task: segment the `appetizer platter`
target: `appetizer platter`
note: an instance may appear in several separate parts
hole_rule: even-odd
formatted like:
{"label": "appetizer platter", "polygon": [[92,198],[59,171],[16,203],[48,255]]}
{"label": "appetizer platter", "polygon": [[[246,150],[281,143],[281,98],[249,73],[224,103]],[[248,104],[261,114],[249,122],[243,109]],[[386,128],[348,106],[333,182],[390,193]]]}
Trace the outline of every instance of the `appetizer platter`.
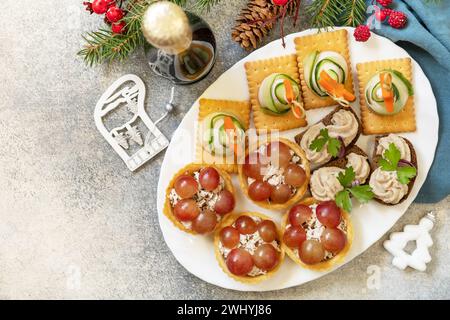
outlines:
{"label": "appetizer platter", "polygon": [[353,28],[336,28],[327,32],[308,30],[287,36],[284,50],[279,39],[252,53],[232,67],[204,92],[188,112],[173,136],[162,165],[158,186],[157,205],[160,225],[165,241],[176,258],[188,271],[207,282],[226,288],[247,291],[276,290],[305,283],[333,271],[363,252],[388,231],[412,203],[425,179],[433,160],[438,138],[438,117],[435,99],[429,82],[418,65],[404,50],[385,38],[375,35],[366,43],[358,43],[348,36]]}

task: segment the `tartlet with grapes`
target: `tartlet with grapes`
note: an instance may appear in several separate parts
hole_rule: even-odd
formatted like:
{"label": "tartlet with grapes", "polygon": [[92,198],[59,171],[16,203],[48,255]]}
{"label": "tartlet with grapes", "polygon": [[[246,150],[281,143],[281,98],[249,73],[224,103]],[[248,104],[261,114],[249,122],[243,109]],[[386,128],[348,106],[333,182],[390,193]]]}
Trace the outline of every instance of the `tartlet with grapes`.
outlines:
{"label": "tartlet with grapes", "polygon": [[255,150],[248,152],[245,158],[239,166],[239,176],[241,188],[249,199],[259,206],[270,209],[284,209],[299,201],[303,196],[307,190],[310,177],[310,167],[305,155],[299,146],[287,139],[280,138],[261,145]]}
{"label": "tartlet with grapes", "polygon": [[283,234],[283,246],[287,255],[299,265],[304,268],[316,270],[326,270],[341,262],[348,252],[351,246],[353,238],[353,231],[351,222],[348,213],[338,207],[334,201],[328,201],[320,202],[313,198],[307,198],[290,209],[283,218],[282,226]]}
{"label": "tartlet with grapes", "polygon": [[194,234],[207,234],[213,232],[219,224],[223,217],[232,211],[235,206],[235,202],[234,189],[229,174],[222,170],[212,165],[190,164],[183,168],[173,177],[168,186],[166,193],[166,199],[164,209],[164,213],[174,224],[177,227],[183,231]]}
{"label": "tartlet with grapes", "polygon": [[268,217],[262,214],[254,212],[248,212],[239,214],[232,214],[225,217],[217,230],[214,237],[215,253],[217,259],[223,271],[236,280],[247,283],[257,283],[271,277],[280,267],[284,258],[284,249],[281,242],[282,235],[280,230],[274,222]]}

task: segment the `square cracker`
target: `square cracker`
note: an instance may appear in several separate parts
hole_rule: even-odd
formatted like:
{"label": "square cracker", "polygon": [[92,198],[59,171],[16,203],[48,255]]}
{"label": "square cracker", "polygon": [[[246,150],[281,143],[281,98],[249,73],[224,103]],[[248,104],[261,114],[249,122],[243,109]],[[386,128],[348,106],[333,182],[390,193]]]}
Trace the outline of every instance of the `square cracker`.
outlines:
{"label": "square cracker", "polygon": [[349,69],[348,76],[345,83],[345,88],[350,92],[354,93],[352,71],[348,43],[348,34],[347,30],[343,29],[331,32],[322,32],[317,34],[294,38],[294,41],[297,53],[298,66],[300,74],[304,105],[306,110],[330,106],[337,105],[336,101],[329,97],[318,97],[308,86],[304,74],[303,59],[313,51],[333,51],[338,53],[344,57],[347,63]]}
{"label": "square cracker", "polygon": [[400,112],[394,115],[379,115],[370,110],[367,104],[365,94],[365,88],[368,82],[377,72],[389,68],[400,71],[408,80],[412,81],[412,66],[410,57],[409,58],[396,59],[377,61],[362,63],[357,64],[357,70],[359,85],[361,112],[361,117],[363,129],[363,133],[367,135],[376,134],[383,134],[405,132],[411,132],[416,130],[416,126],[414,100],[414,96],[409,97],[405,106]]}
{"label": "square cracker", "polygon": [[202,120],[210,114],[217,112],[229,112],[235,115],[239,120],[246,130],[249,128],[250,122],[250,103],[247,101],[215,100],[202,98],[199,102],[199,111],[197,132],[196,155],[196,162],[203,163],[213,164],[229,173],[237,173],[237,163],[230,163],[229,159],[225,159],[225,157],[212,155],[203,149],[201,136],[202,132],[201,128]]}
{"label": "square cracker", "polygon": [[296,54],[289,55],[265,60],[246,62],[245,65],[249,89],[255,127],[259,133],[264,130],[270,131],[273,130],[282,130],[280,131],[306,126],[307,124],[306,118],[300,119],[296,118],[291,111],[279,116],[275,115],[272,115],[262,112],[258,97],[259,89],[261,84],[266,77],[274,73],[283,73],[288,75],[294,79],[299,84],[299,75],[296,60]]}

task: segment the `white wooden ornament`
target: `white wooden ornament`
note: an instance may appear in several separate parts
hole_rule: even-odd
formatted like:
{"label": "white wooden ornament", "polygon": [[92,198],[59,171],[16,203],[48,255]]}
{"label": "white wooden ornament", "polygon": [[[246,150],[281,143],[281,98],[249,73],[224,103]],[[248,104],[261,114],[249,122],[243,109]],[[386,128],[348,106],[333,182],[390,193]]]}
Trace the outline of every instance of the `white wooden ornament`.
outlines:
{"label": "white wooden ornament", "polygon": [[[145,95],[145,86],[142,80],[136,75],[129,74],[120,78],[113,83],[100,98],[95,108],[94,115],[95,122],[98,129],[103,136],[122,159],[130,170],[134,171],[162,151],[169,145],[169,141],[161,132],[147,114],[144,107]],[[105,116],[114,110],[122,107],[126,107],[132,117],[121,126],[109,130],[105,127],[104,120]],[[148,130],[147,137],[144,142],[142,134],[135,125],[140,119]],[[130,156],[125,150],[128,150],[133,143],[142,147]]]}
{"label": "white wooden ornament", "polygon": [[[428,248],[433,245],[433,241],[430,235],[430,232],[434,225],[435,219],[434,213],[430,212],[420,220],[419,225],[406,225],[403,230],[403,232],[395,232],[391,234],[389,240],[386,240],[383,244],[386,250],[394,256],[392,263],[394,266],[402,270],[409,266],[419,271],[426,271],[426,264],[431,261],[431,257]],[[416,249],[411,254],[407,253],[404,249],[409,241],[416,241]]]}

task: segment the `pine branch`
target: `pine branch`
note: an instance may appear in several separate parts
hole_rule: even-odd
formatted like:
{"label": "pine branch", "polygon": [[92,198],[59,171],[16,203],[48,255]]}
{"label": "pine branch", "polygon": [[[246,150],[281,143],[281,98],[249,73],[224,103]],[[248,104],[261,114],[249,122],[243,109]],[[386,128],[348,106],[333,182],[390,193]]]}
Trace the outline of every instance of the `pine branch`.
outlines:
{"label": "pine branch", "polygon": [[144,41],[141,29],[141,19],[146,9],[151,2],[148,0],[134,0],[128,4],[128,13],[123,19],[126,25],[126,32],[123,34],[117,34],[109,30],[103,28],[97,31],[90,32],[83,36],[86,43],[83,49],[78,52],[78,55],[82,57],[87,64],[91,66],[105,62],[110,62],[117,59],[117,60],[121,61],[127,58],[138,46],[143,45]]}
{"label": "pine branch", "polygon": [[342,12],[342,7],[339,0],[313,0],[313,2],[307,7],[306,11],[311,17],[310,23],[312,27],[322,29],[326,29],[329,27],[335,26],[338,21],[340,16]]}
{"label": "pine branch", "polygon": [[[194,6],[198,9],[202,11],[209,11],[213,6],[218,4],[222,0],[195,0],[195,4]],[[186,2],[186,0],[183,1]],[[181,0],[182,1],[184,0]]]}
{"label": "pine branch", "polygon": [[364,0],[314,0],[307,8],[307,12],[311,17],[311,26],[321,29],[326,29],[337,25],[354,26],[354,27],[364,23],[366,16],[366,11],[367,7]]}
{"label": "pine branch", "polygon": [[343,5],[343,9],[342,18],[340,24],[342,25],[355,27],[364,23],[366,19],[366,12],[367,8],[365,0],[345,0]]}

